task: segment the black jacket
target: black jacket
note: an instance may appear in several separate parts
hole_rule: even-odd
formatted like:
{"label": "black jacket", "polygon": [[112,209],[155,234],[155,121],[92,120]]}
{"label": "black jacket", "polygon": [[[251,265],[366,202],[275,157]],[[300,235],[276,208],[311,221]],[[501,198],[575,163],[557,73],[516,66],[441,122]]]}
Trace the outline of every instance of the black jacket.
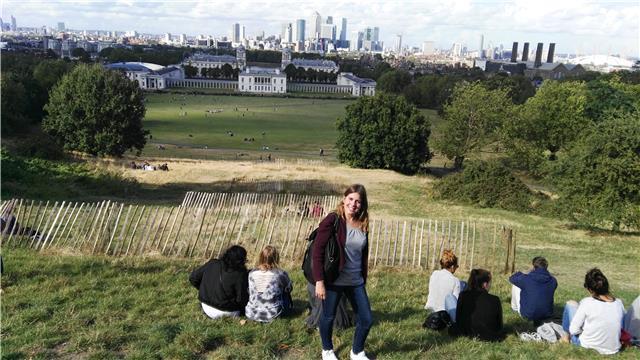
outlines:
{"label": "black jacket", "polygon": [[205,264],[192,272],[189,278],[190,283],[199,290],[199,294],[198,299],[202,302],[217,309],[224,311],[239,311],[243,313],[249,297],[248,292],[248,273],[246,270],[242,271],[233,270],[223,271],[223,262],[214,258]]}
{"label": "black jacket", "polygon": [[489,341],[501,341],[504,337],[502,313],[502,309],[500,299],[484,290],[468,290],[460,293],[457,304],[456,315],[456,322],[450,329],[451,335],[462,335],[470,337],[476,337],[482,340]]}

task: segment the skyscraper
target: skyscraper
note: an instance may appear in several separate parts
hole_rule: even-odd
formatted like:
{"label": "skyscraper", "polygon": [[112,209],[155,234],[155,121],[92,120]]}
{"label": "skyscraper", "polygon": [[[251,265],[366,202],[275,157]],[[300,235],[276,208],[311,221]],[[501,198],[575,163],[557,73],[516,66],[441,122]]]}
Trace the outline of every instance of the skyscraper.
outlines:
{"label": "skyscraper", "polygon": [[333,17],[331,16],[327,16],[326,20],[326,24],[333,24]]}
{"label": "skyscraper", "polygon": [[312,14],[311,21],[311,26],[310,26],[312,33],[310,37],[317,39],[321,31],[322,20],[320,14],[316,11]]}
{"label": "skyscraper", "polygon": [[402,36],[401,34],[397,34],[396,45],[396,52],[397,54],[401,54],[402,52]]}
{"label": "skyscraper", "polygon": [[332,24],[323,24],[321,30],[320,38],[323,39],[327,39],[332,41],[335,42],[336,36],[336,26]]}
{"label": "skyscraper", "polygon": [[479,58],[484,59],[484,36],[482,33],[480,37],[479,54]]}
{"label": "skyscraper", "polygon": [[235,23],[232,27],[231,37],[231,41],[234,43],[240,43],[240,25],[239,23]]}
{"label": "skyscraper", "polygon": [[240,35],[240,41],[244,41],[246,38],[246,31],[245,26],[241,26]]}
{"label": "skyscraper", "polygon": [[305,39],[305,27],[306,21],[303,19],[298,19],[296,22],[295,41],[304,43]]}
{"label": "skyscraper", "polygon": [[377,43],[378,41],[379,43],[379,27],[374,27],[373,30],[373,38],[371,40]]}
{"label": "skyscraper", "polygon": [[13,16],[11,16],[11,31],[15,31],[14,32],[17,30],[17,26],[15,17]]}
{"label": "skyscraper", "polygon": [[57,27],[58,31],[65,31],[65,23],[63,22],[58,22],[58,26]]}
{"label": "skyscraper", "polygon": [[286,23],[282,25],[282,28],[281,41],[287,43],[291,43],[293,40],[293,33],[292,24],[290,23]]}
{"label": "skyscraper", "polygon": [[340,34],[340,39],[339,37],[340,43],[340,47],[346,47],[347,37],[347,20],[346,18],[342,18],[342,24]]}

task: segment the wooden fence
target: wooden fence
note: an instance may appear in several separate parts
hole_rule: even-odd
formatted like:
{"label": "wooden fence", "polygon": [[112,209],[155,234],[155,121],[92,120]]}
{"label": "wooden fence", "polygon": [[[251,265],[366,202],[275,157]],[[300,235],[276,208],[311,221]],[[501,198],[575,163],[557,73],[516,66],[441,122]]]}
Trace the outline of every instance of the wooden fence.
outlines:
{"label": "wooden fence", "polygon": [[[304,253],[308,235],[328,211],[334,209],[339,198],[330,196],[318,197],[286,194],[214,193],[196,193],[190,192],[180,206],[162,206],[126,204],[108,201],[90,203],[37,201],[20,199],[3,202],[0,209],[6,222],[1,239],[3,246],[30,247],[41,251],[50,248],[67,248],[79,253],[124,256],[156,255],[205,258],[218,257],[225,248],[232,244],[242,244],[252,256],[267,244],[277,246],[283,259],[298,261]],[[515,231],[494,223],[471,220],[429,219],[372,219],[370,221],[369,242],[369,261],[371,266],[400,266],[427,269],[439,269],[438,261],[444,249],[453,249],[458,257],[461,269],[466,270],[476,267],[507,272],[515,267],[516,242]],[[303,207],[299,204],[313,204],[317,202],[321,207]]]}

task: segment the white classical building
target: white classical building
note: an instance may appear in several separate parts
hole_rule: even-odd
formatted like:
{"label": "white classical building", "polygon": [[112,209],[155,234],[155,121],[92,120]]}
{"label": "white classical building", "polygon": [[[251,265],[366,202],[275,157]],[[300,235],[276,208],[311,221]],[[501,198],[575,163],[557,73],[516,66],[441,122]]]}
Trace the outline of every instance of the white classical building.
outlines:
{"label": "white classical building", "polygon": [[241,46],[236,49],[236,56],[226,55],[213,55],[201,53],[197,53],[186,59],[182,62],[182,66],[189,65],[198,68],[198,75],[200,75],[203,68],[220,68],[226,64],[230,65],[233,68],[243,70],[246,66],[246,52],[244,47]]}
{"label": "white classical building", "polygon": [[313,69],[317,71],[321,71],[331,73],[337,73],[339,70],[339,66],[333,61],[329,60],[325,60],[317,59],[319,60],[305,59],[293,59],[290,63],[297,67],[301,67],[306,70]]}
{"label": "white classical building", "polygon": [[140,88],[147,90],[159,90],[167,88],[169,79],[184,79],[184,74],[182,69],[174,66],[166,67],[155,64],[139,62],[121,62],[105,65],[106,69],[121,71],[125,76],[131,80],[137,81]]}
{"label": "white classical building", "polygon": [[361,78],[356,76],[351,73],[339,73],[337,79],[337,86],[351,86],[352,90],[351,92],[352,96],[360,97],[361,96],[371,96],[375,95],[376,82],[374,80],[366,78]]}
{"label": "white classical building", "polygon": [[277,68],[269,68],[248,66],[244,71],[239,74],[238,85],[238,91],[242,93],[256,93],[279,94],[284,94],[287,90],[287,81],[286,74],[282,72]]}

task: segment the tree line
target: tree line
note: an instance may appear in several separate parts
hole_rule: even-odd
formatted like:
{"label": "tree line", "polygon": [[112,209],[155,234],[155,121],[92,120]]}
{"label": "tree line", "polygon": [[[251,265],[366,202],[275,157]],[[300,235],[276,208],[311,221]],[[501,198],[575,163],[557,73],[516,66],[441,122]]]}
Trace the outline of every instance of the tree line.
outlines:
{"label": "tree line", "polygon": [[[404,91],[416,82],[432,77],[421,77],[413,82],[397,70],[382,75],[393,79],[376,97],[363,99],[348,107],[345,117],[338,120],[339,137],[337,143],[339,160],[353,166],[367,168],[386,168],[409,174],[417,173],[432,157],[429,145],[437,152],[452,161],[457,172],[441,180],[443,185],[435,187],[448,199],[462,200],[484,206],[494,206],[525,211],[538,211],[562,215],[580,223],[619,230],[623,225],[631,228],[640,226],[640,87],[635,76],[628,73],[589,75],[586,79],[570,79],[563,81],[545,81],[539,89],[526,98],[512,89],[521,87],[521,80],[501,77],[475,80],[461,80],[453,85],[447,100],[443,102],[441,112],[444,123],[438,138],[429,139],[428,123],[405,95],[397,95],[399,89]],[[556,202],[536,194],[523,185],[517,174],[525,174],[547,187],[559,197]],[[405,83],[405,87],[389,85]],[[492,160],[479,161],[484,157]]]}

